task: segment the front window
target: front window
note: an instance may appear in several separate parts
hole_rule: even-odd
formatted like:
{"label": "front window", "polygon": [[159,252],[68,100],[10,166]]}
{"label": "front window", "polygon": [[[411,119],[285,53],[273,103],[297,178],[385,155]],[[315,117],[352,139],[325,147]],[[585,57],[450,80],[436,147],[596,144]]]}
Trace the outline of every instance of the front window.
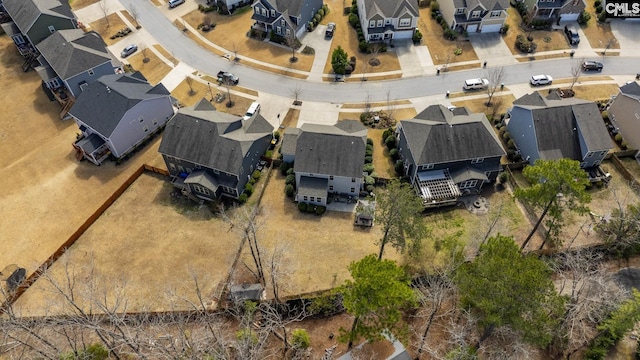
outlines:
{"label": "front window", "polygon": [[477,159],[472,159],[471,162],[473,164],[482,163],[484,160],[484,158],[475,158]]}
{"label": "front window", "polygon": [[369,27],[375,27],[375,20],[371,20],[369,24]]}
{"label": "front window", "polygon": [[456,14],[460,15],[464,14],[464,9],[462,8],[460,8],[456,10]]}
{"label": "front window", "polygon": [[477,184],[477,180],[469,180],[462,183],[461,182],[460,189],[474,188]]}
{"label": "front window", "polygon": [[291,33],[290,29],[287,29],[286,31],[286,35],[289,36],[291,35]]}
{"label": "front window", "polygon": [[492,11],[490,16],[493,17],[500,17],[501,15],[501,11]]}
{"label": "front window", "polygon": [[262,16],[266,16],[267,14],[266,9],[261,9]]}
{"label": "front window", "polygon": [[473,11],[472,13],[472,17],[475,18],[480,17],[481,11]]}
{"label": "front window", "polygon": [[410,26],[411,22],[411,19],[407,18],[405,19],[401,19],[399,23],[399,26],[404,26],[402,27]]}
{"label": "front window", "polygon": [[88,75],[92,76],[93,74],[94,76],[94,72],[93,69],[89,69],[88,71]]}
{"label": "front window", "polygon": [[273,8],[271,11],[271,17],[275,17],[276,15],[275,11]]}
{"label": "front window", "polygon": [[55,27],[53,25],[49,25],[51,26],[48,26],[48,28],[50,32],[50,33],[54,33],[55,31]]}
{"label": "front window", "polygon": [[434,168],[434,164],[427,164],[423,166],[423,170],[427,170],[432,169]]}
{"label": "front window", "polygon": [[355,182],[355,178],[353,178],[352,177],[351,182]]}
{"label": "front window", "polygon": [[378,20],[377,23],[377,27],[382,27],[383,25],[383,20]]}
{"label": "front window", "polygon": [[281,25],[284,26],[286,25],[286,23],[284,19],[281,20]]}

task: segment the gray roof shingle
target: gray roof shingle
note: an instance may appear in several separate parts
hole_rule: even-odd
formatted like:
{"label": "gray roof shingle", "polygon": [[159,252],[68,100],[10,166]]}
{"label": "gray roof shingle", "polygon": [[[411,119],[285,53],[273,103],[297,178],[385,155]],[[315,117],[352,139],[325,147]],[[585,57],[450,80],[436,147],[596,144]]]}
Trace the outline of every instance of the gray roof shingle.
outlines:
{"label": "gray roof shingle", "polygon": [[106,75],[89,84],[86,89],[82,92],[69,112],[73,116],[89,126],[106,138],[110,136],[127,111],[143,100],[157,98],[163,96],[169,96],[169,91],[161,84],[152,87],[140,73],[122,74]]}
{"label": "gray roof shingle", "polygon": [[632,81],[620,87],[620,92],[640,100],[640,86],[637,81]]}
{"label": "gray roof shingle", "polygon": [[[480,158],[503,156],[505,152],[496,135],[491,128],[484,114],[457,115],[441,105],[432,105],[419,114],[413,119],[400,121],[402,133],[407,142],[416,164],[433,164]],[[433,115],[434,121],[428,118]]]}
{"label": "gray roof shingle", "polygon": [[397,18],[402,15],[405,10],[413,16],[418,18],[419,14],[414,2],[406,0],[365,0],[364,2],[366,10],[365,12],[367,17],[370,18],[375,15],[378,14],[385,18]]}
{"label": "gray roof shingle", "polygon": [[[186,107],[179,110],[167,124],[159,150],[160,153],[186,160],[212,169],[216,169],[231,174],[238,174],[245,156],[250,149],[254,142],[272,134],[273,128],[259,113],[255,115],[251,124],[243,126],[241,117],[216,111],[205,98],[201,101],[192,107]],[[262,128],[262,132],[254,131]]]}
{"label": "gray roof shingle", "polygon": [[112,60],[100,35],[93,31],[86,33],[80,29],[71,29],[67,30],[60,30],[55,32],[35,46],[59,77],[65,80],[110,61]]}
{"label": "gray roof shingle", "polygon": [[4,7],[18,27],[23,33],[28,32],[39,17],[43,14],[70,19],[76,19],[67,1],[55,0],[3,0],[2,3]]}

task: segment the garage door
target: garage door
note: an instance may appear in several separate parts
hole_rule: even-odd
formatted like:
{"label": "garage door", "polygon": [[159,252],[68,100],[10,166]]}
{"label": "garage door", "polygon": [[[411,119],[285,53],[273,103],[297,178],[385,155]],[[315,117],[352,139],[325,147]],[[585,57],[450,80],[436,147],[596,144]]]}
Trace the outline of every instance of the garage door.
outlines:
{"label": "garage door", "polygon": [[499,24],[492,24],[490,25],[486,25],[482,26],[481,32],[484,33],[499,32],[501,28],[501,25]]}
{"label": "garage door", "polygon": [[394,39],[411,39],[413,35],[413,31],[411,30],[409,31],[396,31],[394,34]]}
{"label": "garage door", "polygon": [[577,13],[568,13],[566,14],[562,14],[561,17],[561,21],[577,21],[579,14]]}
{"label": "garage door", "polygon": [[472,33],[477,31],[478,25],[476,24],[472,24],[474,25],[468,25],[467,27],[467,31],[468,33]]}

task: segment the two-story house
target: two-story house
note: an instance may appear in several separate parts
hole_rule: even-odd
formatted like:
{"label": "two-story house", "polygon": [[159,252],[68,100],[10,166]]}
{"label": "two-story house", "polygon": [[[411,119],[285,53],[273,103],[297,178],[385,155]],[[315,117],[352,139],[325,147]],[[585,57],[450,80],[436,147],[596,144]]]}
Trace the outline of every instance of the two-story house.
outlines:
{"label": "two-story house", "polygon": [[112,64],[112,59],[101,36],[93,31],[86,33],[80,29],[58,30],[35,46],[40,54],[38,58],[40,65],[35,68],[46,86],[50,91],[63,99],[70,97],[77,98],[83,89],[96,79],[104,75],[114,74],[116,67]]}
{"label": "two-story house", "polygon": [[101,164],[111,155],[117,160],[123,158],[163,128],[166,123],[174,114],[174,109],[169,91],[161,84],[152,87],[140,72],[130,74],[120,74],[106,75],[89,84],[82,92],[73,106],[69,111],[69,115],[76,121],[81,133],[73,145],[77,152],[76,157],[80,160],[85,158],[97,165]]}
{"label": "two-story house", "polygon": [[272,31],[276,34],[282,36],[291,36],[292,32],[297,37],[301,36],[306,30],[307,23],[310,22],[317,12],[323,5],[323,0],[257,0],[252,4],[253,12],[252,18],[255,22],[253,25],[254,28],[267,33]]}
{"label": "two-story house", "polygon": [[21,55],[28,56],[37,57],[35,46],[57,30],[70,29],[77,28],[77,20],[70,7],[68,1],[64,0],[3,0],[2,3],[7,14],[11,17],[12,21],[1,24],[5,33],[11,36]]}
{"label": "two-story house", "polygon": [[585,10],[586,6],[584,0],[523,0],[531,19],[549,19],[556,22],[563,21],[576,21],[581,13]]}
{"label": "two-story house", "polygon": [[172,184],[186,195],[200,200],[211,201],[222,197],[238,199],[273,139],[273,126],[258,113],[245,120],[241,117],[216,111],[216,108],[204,98],[193,106],[180,109],[167,125],[158,151],[161,153],[171,176]]}
{"label": "two-story house", "polygon": [[457,108],[450,110],[442,105],[431,105],[411,119],[399,121],[396,131],[398,151],[404,166],[404,174],[408,177],[418,196],[422,197],[425,207],[433,207],[455,205],[460,196],[479,193],[484,184],[494,182],[501,169],[500,158],[506,154],[500,142],[483,113],[472,114],[465,108]]}
{"label": "two-story house", "polygon": [[593,102],[577,98],[561,98],[555,91],[545,98],[539,92],[533,92],[514,101],[513,106],[508,112],[506,119],[506,126],[523,158],[533,165],[537,159],[550,160],[565,158],[580,161],[580,166],[588,172],[592,181],[600,180],[601,174],[600,164],[613,146],[597,105]]}
{"label": "two-story house", "polygon": [[451,29],[460,30],[465,30],[469,33],[479,32],[486,33],[500,31],[506,20],[509,4],[508,0],[453,0],[451,1],[443,1],[439,2],[443,18],[451,27]]}
{"label": "two-story house", "polygon": [[297,188],[295,197],[296,201],[326,206],[330,196],[339,195],[357,198],[364,182],[363,168],[365,157],[367,130],[358,120],[343,120],[332,126],[306,123],[299,128],[286,128],[282,148],[283,160],[287,162],[293,162]]}
{"label": "two-story house", "polygon": [[390,41],[393,39],[411,39],[416,29],[419,16],[417,8],[417,2],[406,0],[357,0],[358,14],[364,37],[368,42],[385,41]]}
{"label": "two-story house", "polygon": [[[608,115],[612,125],[621,135],[631,149],[640,149],[640,86],[637,81],[626,84],[620,87],[620,91],[608,108]],[[636,159],[640,159],[640,150],[635,155]]]}

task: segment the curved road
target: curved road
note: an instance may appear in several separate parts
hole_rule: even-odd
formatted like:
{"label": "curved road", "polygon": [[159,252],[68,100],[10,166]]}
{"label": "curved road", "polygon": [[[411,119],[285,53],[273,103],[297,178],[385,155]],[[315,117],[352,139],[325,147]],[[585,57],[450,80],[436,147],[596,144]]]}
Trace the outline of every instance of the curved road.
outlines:
{"label": "curved road", "polygon": [[[292,89],[298,88],[302,91],[299,96],[300,100],[336,103],[361,102],[366,92],[370,101],[383,101],[387,99],[408,99],[460,91],[465,78],[486,77],[486,70],[476,69],[443,74],[372,82],[311,82],[262,71],[246,66],[228,61],[205,50],[177,29],[151,1],[119,0],[128,8],[135,5],[139,12],[138,20],[154,37],[157,41],[177,58],[194,68],[208,74],[215,74],[221,70],[231,71],[241,78],[242,86],[255,90],[285,97],[291,97]],[[552,60],[526,62],[505,66],[504,85],[527,83],[531,75],[540,73],[548,74],[555,78],[571,77],[571,69],[578,59],[561,58]],[[602,74],[613,75],[629,75],[640,71],[639,59],[635,57],[606,56],[598,59],[605,65]]]}

